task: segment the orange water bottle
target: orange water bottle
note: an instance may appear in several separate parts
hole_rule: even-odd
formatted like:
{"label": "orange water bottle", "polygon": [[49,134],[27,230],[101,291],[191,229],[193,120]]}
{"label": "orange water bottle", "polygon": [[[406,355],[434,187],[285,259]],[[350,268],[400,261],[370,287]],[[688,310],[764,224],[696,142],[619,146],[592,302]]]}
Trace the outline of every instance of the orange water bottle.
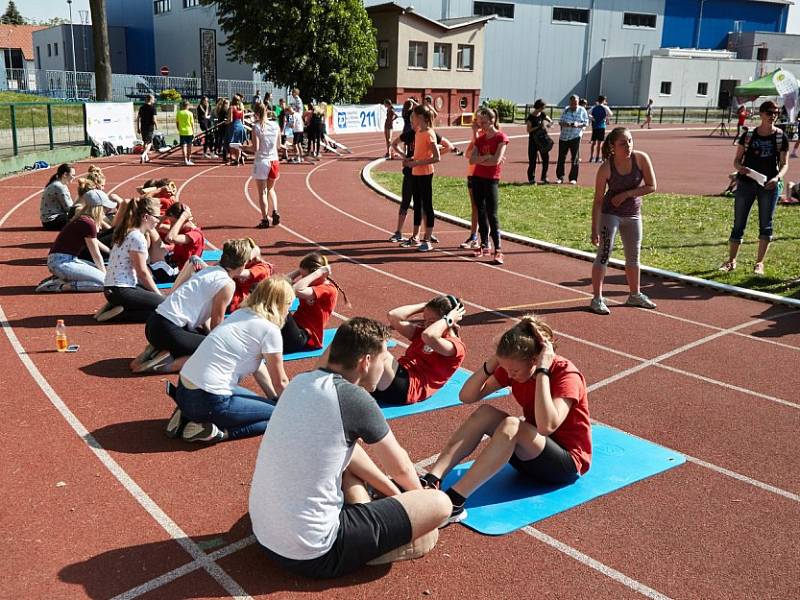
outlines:
{"label": "orange water bottle", "polygon": [[58,352],[64,352],[67,350],[68,344],[66,329],[63,319],[58,319],[56,327],[56,348]]}

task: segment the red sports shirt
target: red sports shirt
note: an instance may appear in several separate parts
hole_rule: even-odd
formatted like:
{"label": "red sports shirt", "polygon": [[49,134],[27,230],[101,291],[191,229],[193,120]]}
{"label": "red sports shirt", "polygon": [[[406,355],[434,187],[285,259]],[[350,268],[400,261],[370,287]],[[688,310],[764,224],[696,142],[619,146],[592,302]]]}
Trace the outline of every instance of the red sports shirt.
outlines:
{"label": "red sports shirt", "polygon": [[[591,430],[586,387],[584,377],[570,361],[557,355],[550,368],[550,390],[552,398],[568,398],[574,401],[570,410],[562,424],[549,436],[571,455],[578,471],[582,476],[589,469],[592,453]],[[511,386],[513,396],[521,407],[526,421],[535,426],[535,395],[536,383],[534,378],[522,383],[510,379],[503,367],[497,367],[493,374],[501,386]]]}
{"label": "red sports shirt", "polygon": [[323,331],[335,307],[338,296],[338,291],[332,283],[326,282],[312,287],[314,294],[314,299],[313,303],[301,299],[297,310],[293,315],[294,319],[298,326],[306,331],[309,337],[306,347],[310,349],[317,349],[322,347]]}
{"label": "red sports shirt", "polygon": [[181,234],[185,235],[188,239],[187,244],[174,244],[172,254],[172,258],[177,268],[181,269],[191,256],[199,256],[203,253],[205,239],[200,228],[183,230]]}
{"label": "red sports shirt", "polygon": [[249,264],[245,268],[249,270],[251,275],[249,279],[243,282],[236,280],[235,289],[231,302],[228,308],[228,312],[233,312],[238,309],[241,303],[249,294],[254,287],[261,281],[271,276],[274,271],[273,265],[260,260]]}
{"label": "red sports shirt", "polygon": [[411,339],[411,343],[402,357],[397,362],[407,370],[409,377],[409,388],[406,403],[411,404],[425,400],[442,387],[462,364],[465,356],[465,346],[463,342],[458,336],[447,333],[443,336],[454,344],[456,351],[454,356],[446,356],[439,354],[422,341],[423,328],[419,326]]}
{"label": "red sports shirt", "polygon": [[[509,141],[508,137],[503,131],[498,131],[493,137],[489,138],[483,133],[478,136],[475,142],[476,147],[480,156],[490,155],[494,155],[501,143],[506,145]],[[477,164],[472,175],[486,179],[500,179],[501,165],[485,165]]]}

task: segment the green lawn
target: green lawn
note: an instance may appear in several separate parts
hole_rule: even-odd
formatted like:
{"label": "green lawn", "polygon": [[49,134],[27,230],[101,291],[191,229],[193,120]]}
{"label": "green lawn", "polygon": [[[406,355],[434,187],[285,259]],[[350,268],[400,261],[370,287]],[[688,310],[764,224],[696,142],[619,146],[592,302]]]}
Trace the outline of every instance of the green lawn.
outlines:
{"label": "green lawn", "polygon": [[[766,262],[766,275],[758,278],[752,275],[758,232],[757,207],[753,209],[739,257],[737,270],[731,273],[721,273],[716,269],[727,255],[727,241],[732,223],[733,198],[693,196],[670,194],[654,194],[643,198],[644,233],[641,260],[645,265],[789,297],[800,297],[800,205],[778,205],[774,220],[776,236]],[[503,230],[577,249],[594,252],[595,248],[590,244],[592,189],[578,186],[531,186],[520,184],[502,183],[500,187],[500,223]],[[434,206],[438,210],[464,218],[470,219],[470,207],[464,180],[459,178],[435,176],[434,181]],[[402,181],[402,174],[373,171],[376,181],[399,195]],[[618,239],[614,257],[623,259],[621,246]]]}
{"label": "green lawn", "polygon": [[15,105],[17,129],[47,126],[47,110],[46,105],[49,101],[52,105],[52,114],[53,126],[83,126],[83,111],[81,103],[67,103],[42,96],[7,91],[0,93],[0,129],[9,129],[11,125],[10,105],[5,103],[20,103]]}

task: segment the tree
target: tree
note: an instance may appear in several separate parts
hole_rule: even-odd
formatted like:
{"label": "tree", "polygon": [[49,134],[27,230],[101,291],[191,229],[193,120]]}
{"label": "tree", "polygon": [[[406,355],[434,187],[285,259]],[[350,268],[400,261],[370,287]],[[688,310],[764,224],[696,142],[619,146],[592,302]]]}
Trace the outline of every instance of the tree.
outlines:
{"label": "tree", "polygon": [[25,20],[19,12],[14,1],[12,0],[8,3],[5,13],[0,18],[0,24],[21,25],[25,24]]}
{"label": "tree", "polygon": [[95,62],[96,97],[97,101],[110,101],[112,97],[112,77],[105,0],[90,0],[90,7],[92,23],[92,31]]}
{"label": "tree", "polygon": [[377,65],[376,31],[361,0],[263,0],[248,2],[237,0],[201,0],[204,5],[215,5],[220,24],[227,37],[225,44],[229,58],[252,64],[269,80],[281,86],[300,88],[303,97],[332,101],[357,101],[363,96],[372,82]]}

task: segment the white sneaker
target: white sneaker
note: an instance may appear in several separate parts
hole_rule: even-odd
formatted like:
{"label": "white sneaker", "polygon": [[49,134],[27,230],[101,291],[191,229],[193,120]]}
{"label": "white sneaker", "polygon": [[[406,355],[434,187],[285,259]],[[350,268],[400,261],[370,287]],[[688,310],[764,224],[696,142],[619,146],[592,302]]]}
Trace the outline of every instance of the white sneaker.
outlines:
{"label": "white sneaker", "polygon": [[590,311],[595,314],[602,315],[610,315],[610,310],[602,297],[596,297],[591,300],[590,307]]}
{"label": "white sneaker", "polygon": [[417,247],[418,251],[423,252],[428,252],[434,249],[432,244],[430,240],[425,240]]}
{"label": "white sneaker", "polygon": [[181,437],[184,441],[191,442],[209,442],[213,443],[225,439],[225,433],[212,423],[199,423],[190,421],[185,424]]}
{"label": "white sneaker", "polygon": [[191,160],[187,160],[189,161],[185,161],[185,165],[188,166],[194,166],[195,162],[194,164]]}
{"label": "white sneaker", "polygon": [[636,294],[630,294],[626,302],[626,305],[631,306],[649,309],[654,309],[658,306],[653,302],[643,293],[640,292]]}

